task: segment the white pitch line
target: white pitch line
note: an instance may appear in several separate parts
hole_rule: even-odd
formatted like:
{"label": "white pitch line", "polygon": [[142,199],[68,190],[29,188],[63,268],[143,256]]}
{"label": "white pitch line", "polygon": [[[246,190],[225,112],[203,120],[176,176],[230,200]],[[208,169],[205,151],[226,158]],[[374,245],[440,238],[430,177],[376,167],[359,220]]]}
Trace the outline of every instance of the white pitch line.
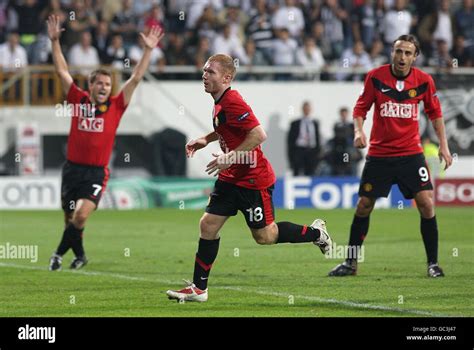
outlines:
{"label": "white pitch line", "polygon": [[[402,313],[419,315],[437,317],[455,317],[453,316],[445,315],[433,313],[432,312],[413,309],[409,309],[395,308],[387,306],[353,302],[334,299],[329,299],[312,296],[298,295],[294,295],[286,293],[271,292],[260,290],[252,290],[251,293],[269,296],[282,297],[288,298],[291,295],[296,299],[302,299],[322,303],[339,305],[348,306],[346,307],[365,309],[378,310]],[[247,291],[238,287],[223,287],[225,286],[217,288],[238,291],[245,292]]]}
{"label": "white pitch line", "polygon": [[[440,317],[454,317],[449,315],[438,314],[427,311],[412,309],[395,308],[387,306],[362,303],[333,299],[322,298],[314,296],[298,295],[293,295],[289,293],[272,292],[261,290],[244,289],[239,287],[223,286],[214,286],[213,288],[261,295],[287,298],[291,295],[295,298],[326,304],[331,304],[360,309],[386,311],[404,314],[411,314],[423,316]],[[152,279],[148,278],[112,273],[95,271],[79,270],[63,270],[59,273],[69,273],[90,276],[102,276],[125,280],[149,282],[157,282],[165,284],[176,284],[179,282],[157,278]],[[19,264],[0,263],[0,267],[6,267],[44,271],[48,271],[46,267],[31,266]]]}

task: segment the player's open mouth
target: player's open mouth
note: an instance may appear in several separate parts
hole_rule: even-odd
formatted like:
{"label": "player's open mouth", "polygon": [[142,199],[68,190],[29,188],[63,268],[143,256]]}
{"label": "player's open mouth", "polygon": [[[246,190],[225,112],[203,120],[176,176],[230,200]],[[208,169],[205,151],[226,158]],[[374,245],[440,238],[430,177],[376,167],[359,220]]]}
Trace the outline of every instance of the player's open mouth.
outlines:
{"label": "player's open mouth", "polygon": [[105,99],[106,95],[106,92],[104,91],[100,91],[98,95],[100,96],[98,97],[104,97]]}

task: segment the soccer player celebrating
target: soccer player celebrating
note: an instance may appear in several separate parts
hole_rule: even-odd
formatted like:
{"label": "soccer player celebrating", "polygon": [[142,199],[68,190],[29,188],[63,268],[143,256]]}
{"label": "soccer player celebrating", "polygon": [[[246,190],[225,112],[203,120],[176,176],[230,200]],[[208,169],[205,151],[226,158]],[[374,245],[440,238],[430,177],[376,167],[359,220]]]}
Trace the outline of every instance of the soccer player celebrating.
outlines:
{"label": "soccer player celebrating", "polygon": [[232,90],[230,85],[236,74],[235,64],[229,55],[217,54],[210,57],[204,66],[202,77],[205,91],[214,98],[214,108],[212,116],[214,131],[200,138],[188,142],[186,146],[186,155],[191,158],[195,152],[205,147],[211,142],[219,141],[223,154],[212,154],[216,158],[207,165],[207,174],[219,175],[205,212],[200,221],[200,237],[195,260],[193,282],[186,281],[188,285],[183,289],[176,291],[168,290],[167,294],[170,299],[204,302],[208,299],[207,283],[211,268],[219,249],[219,232],[228,218],[236,215],[239,210],[243,213],[254,239],[258,244],[295,243],[313,242],[324,254],[331,248],[332,242],[323,220],[317,219],[309,226],[285,222],[275,223],[272,196],[275,179],[273,169],[263,153],[260,145],[264,142],[267,136],[250,107],[236,90]]}
{"label": "soccer player celebrating", "polygon": [[421,145],[418,122],[419,118],[418,103],[423,100],[425,111],[432,123],[440,142],[439,153],[440,160],[445,160],[445,170],[452,164],[452,158],[448,146],[442,114],[434,83],[431,76],[412,66],[419,53],[419,43],[413,35],[403,35],[393,42],[391,57],[393,62],[372,70],[367,74],[363,89],[353,111],[355,135],[354,143],[357,148],[366,148],[367,140],[363,130],[363,123],[370,108],[375,103],[369,149],[360,184],[358,201],[350,232],[348,256],[344,262],[329,272],[329,276],[340,276],[357,275],[357,257],[350,253],[358,252],[368,232],[370,214],[373,210],[376,199],[380,197],[387,197],[393,184],[397,184],[406,199],[414,198],[421,217],[421,233],[426,251],[429,277],[440,277],[445,275],[438,265],[438,230],[433,201],[433,188]]}
{"label": "soccer player celebrating", "polygon": [[59,40],[62,30],[60,26],[58,16],[49,16],[47,23],[48,34],[52,44],[53,59],[56,71],[61,80],[63,91],[67,96],[68,105],[72,107],[72,115],[70,131],[68,141],[67,160],[62,170],[61,201],[65,216],[65,228],[60,244],[50,260],[49,270],[53,271],[61,269],[62,257],[71,247],[75,256],[69,268],[78,269],[84,266],[87,262],[83,246],[83,233],[86,221],[90,215],[96,208],[105,189],[109,175],[107,166],[109,162],[117,129],[121,118],[129,103],[135,90],[142,78],[149,64],[151,53],[163,36],[161,29],[153,28],[146,36],[141,32],[141,36],[145,44],[145,50],[141,59],[117,96],[111,96],[112,84],[111,73],[104,69],[99,69],[92,72],[89,77],[89,91],[85,92],[75,85],[71,76],[65,59],[62,53]]}

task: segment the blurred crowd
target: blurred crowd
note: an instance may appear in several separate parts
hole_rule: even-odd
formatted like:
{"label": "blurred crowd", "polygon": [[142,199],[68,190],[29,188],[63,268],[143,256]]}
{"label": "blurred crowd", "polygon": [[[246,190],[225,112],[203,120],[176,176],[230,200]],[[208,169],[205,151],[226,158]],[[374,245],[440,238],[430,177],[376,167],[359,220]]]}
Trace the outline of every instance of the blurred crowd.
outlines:
{"label": "blurred crowd", "polygon": [[[209,56],[215,53],[226,53],[238,59],[240,65],[301,66],[324,70],[327,66],[371,68],[388,62],[392,41],[400,35],[410,33],[416,34],[421,43],[422,53],[416,64],[420,66],[447,67],[471,67],[474,62],[474,17],[473,0],[454,1],[448,0],[255,0],[6,0],[0,0],[0,65],[3,70],[11,70],[27,64],[48,64],[52,62],[50,43],[47,37],[45,22],[49,14],[58,15],[65,30],[61,42],[67,60],[70,65],[87,65],[109,64],[118,68],[131,67],[141,57],[143,46],[138,33],[147,31],[153,26],[160,26],[166,33],[165,39],[154,49],[151,64],[159,70],[166,65],[177,66],[190,65],[200,68]],[[332,77],[340,80],[359,80],[361,76],[341,72]]]}

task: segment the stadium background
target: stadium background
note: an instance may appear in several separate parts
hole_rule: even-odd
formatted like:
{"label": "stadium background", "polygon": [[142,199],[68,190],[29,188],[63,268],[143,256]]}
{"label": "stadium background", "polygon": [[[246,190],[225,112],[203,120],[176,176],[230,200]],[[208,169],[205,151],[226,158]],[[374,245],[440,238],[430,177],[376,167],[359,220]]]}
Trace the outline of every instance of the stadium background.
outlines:
{"label": "stadium background", "polygon": [[[229,309],[211,311],[208,315],[309,315],[305,310],[281,311],[260,308],[262,276],[279,286],[285,297],[301,279],[312,281],[300,291],[306,304],[316,303],[322,307],[317,315],[473,315],[472,298],[465,291],[470,278],[463,272],[472,268],[472,207],[474,203],[474,56],[474,13],[471,1],[322,1],[278,1],[222,0],[130,1],[130,10],[123,11],[124,1],[70,1],[0,0],[0,178],[1,242],[39,244],[41,266],[1,262],[4,272],[2,315],[188,315],[202,312],[132,308],[127,299],[146,294],[153,275],[166,270],[172,261],[174,270],[155,281],[163,289],[182,278],[189,268],[180,258],[194,254],[197,224],[214,181],[203,172],[217,144],[197,153],[193,160],[184,159],[183,142],[211,131],[212,98],[204,93],[200,79],[202,63],[214,52],[227,52],[237,59],[238,73],[234,86],[245,97],[269,135],[263,147],[278,176],[275,197],[278,218],[307,223],[317,215],[326,217],[338,243],[345,244],[353,210],[357,196],[358,178],[363,162],[359,163],[355,177],[336,177],[327,169],[318,169],[316,177],[292,177],[287,160],[286,138],[290,122],[300,117],[302,101],[311,101],[314,116],[320,123],[323,151],[328,151],[340,107],[354,107],[366,71],[387,61],[392,38],[409,31],[420,37],[423,53],[416,64],[434,76],[442,105],[451,152],[455,155],[455,162],[446,174],[434,168],[436,201],[439,208],[441,230],[449,233],[441,244],[441,258],[455,277],[448,285],[433,286],[438,297],[404,306],[397,302],[399,280],[417,300],[430,295],[419,268],[415,276],[405,277],[425,261],[417,231],[417,211],[411,207],[409,216],[399,210],[413,204],[402,199],[396,188],[388,200],[379,200],[377,206],[395,209],[378,212],[371,229],[371,264],[363,286],[351,281],[346,286],[309,275],[310,268],[301,269],[282,261],[292,261],[298,253],[298,264],[312,267],[313,254],[293,247],[265,251],[244,234],[242,217],[229,222],[219,265],[215,272],[217,301],[222,301],[225,293],[242,298],[234,277],[259,266],[258,275],[247,273],[246,282],[254,291],[253,299],[241,299]],[[100,210],[91,217],[86,245],[96,260],[91,272],[63,282],[42,272],[62,227],[60,207],[60,170],[64,159],[70,119],[59,112],[64,99],[53,68],[44,23],[48,13],[58,14],[64,21],[63,49],[76,82],[85,88],[86,73],[94,67],[91,62],[109,65],[114,72],[115,92],[131,72],[137,52],[137,32],[159,24],[167,35],[155,52],[155,60],[122,119],[110,167],[112,176],[100,208],[139,209],[126,212]],[[86,283],[92,288],[82,292],[99,303],[89,309],[63,309],[54,303]],[[396,280],[379,282],[386,273],[385,256],[397,256],[404,263],[391,268]],[[126,246],[146,257],[131,265],[116,256]],[[126,296],[107,299],[101,288],[114,288],[132,279],[135,284],[122,289]],[[437,31],[432,25],[445,4],[452,25]],[[36,294],[40,277],[57,284],[49,296]],[[420,117],[420,133],[437,141],[424,113]],[[82,41],[96,54],[73,57],[72,49]],[[316,274],[323,277],[336,261],[324,261]],[[242,265],[232,265],[237,246],[243,253]],[[294,277],[288,280],[276,276],[284,268]],[[9,44],[19,40],[14,56],[8,53]],[[452,248],[462,251],[458,261],[452,257]],[[119,280],[109,286],[108,271]],[[369,116],[364,128],[368,134],[372,122]],[[389,306],[371,308],[366,301]],[[17,278],[31,276],[28,286]],[[271,300],[282,297],[276,293],[269,293]],[[155,303],[156,295],[149,295],[149,303]],[[142,209],[168,206],[175,209]],[[319,297],[311,296],[316,285]],[[257,3],[264,4],[258,15]],[[93,277],[95,269],[104,272]],[[436,158],[429,163],[436,167]]]}
{"label": "stadium background", "polygon": [[[20,1],[1,1],[0,11],[2,83],[0,145],[0,208],[57,208],[59,201],[59,171],[64,158],[70,119],[57,112],[63,100],[57,79],[52,71],[50,47],[45,31],[45,18],[50,13],[59,14],[66,29],[61,41],[68,62],[78,84],[85,86],[85,75],[95,63],[110,65],[114,71],[116,92],[137,60],[137,33],[159,24],[166,32],[166,37],[157,49],[147,80],[139,88],[121,123],[111,164],[112,180],[101,207],[134,208],[164,206],[196,208],[205,205],[212,181],[189,182],[162,179],[148,180],[153,176],[185,176],[189,178],[205,178],[204,168],[215,145],[204,152],[198,152],[195,159],[187,162],[179,149],[186,140],[207,133],[210,129],[211,102],[199,83],[200,69],[208,56],[216,52],[232,54],[239,66],[235,88],[239,89],[252,107],[270,136],[263,147],[280,179],[275,196],[277,207],[310,206],[325,208],[352,207],[356,197],[356,179],[338,180],[328,177],[301,185],[309,189],[300,200],[291,194],[298,185],[284,181],[290,174],[287,156],[286,135],[291,121],[301,117],[301,104],[307,100],[312,104],[314,117],[319,121],[322,144],[321,159],[329,150],[340,107],[352,108],[361,88],[365,71],[387,61],[391,41],[406,29],[420,37],[423,53],[416,63],[434,75],[440,93],[451,151],[457,156],[455,165],[445,174],[434,168],[432,174],[444,176],[440,202],[472,205],[474,195],[472,190],[473,122],[473,68],[474,38],[472,1],[250,1],[246,0],[180,1]],[[452,26],[434,31],[431,23],[439,11],[446,10]],[[422,135],[437,139],[423,112],[419,126]],[[316,174],[321,176],[333,174],[323,161]],[[396,206],[401,197],[395,190],[389,203]],[[19,41],[13,55],[8,53],[8,47]],[[78,54],[80,43],[90,48]],[[289,38],[283,39],[284,29],[289,28]],[[367,119],[365,130],[370,130],[371,118]],[[449,50],[444,52],[441,43],[445,43]],[[363,162],[358,162],[357,175]]]}

